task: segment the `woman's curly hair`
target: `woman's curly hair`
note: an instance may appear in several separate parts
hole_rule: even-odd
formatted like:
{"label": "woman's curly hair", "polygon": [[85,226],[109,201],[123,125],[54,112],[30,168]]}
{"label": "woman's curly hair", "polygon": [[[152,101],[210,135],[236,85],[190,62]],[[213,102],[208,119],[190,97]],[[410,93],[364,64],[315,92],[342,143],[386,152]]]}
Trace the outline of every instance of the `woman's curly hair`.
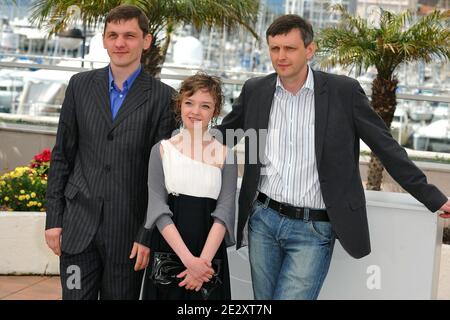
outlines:
{"label": "woman's curly hair", "polygon": [[183,98],[189,97],[199,90],[204,90],[210,93],[214,101],[214,112],[213,119],[217,119],[221,112],[223,104],[224,98],[222,87],[222,82],[219,77],[213,76],[207,74],[202,72],[198,72],[198,73],[185,79],[182,83],[178,92],[174,97],[174,111],[176,115],[177,121],[181,122],[181,106]]}

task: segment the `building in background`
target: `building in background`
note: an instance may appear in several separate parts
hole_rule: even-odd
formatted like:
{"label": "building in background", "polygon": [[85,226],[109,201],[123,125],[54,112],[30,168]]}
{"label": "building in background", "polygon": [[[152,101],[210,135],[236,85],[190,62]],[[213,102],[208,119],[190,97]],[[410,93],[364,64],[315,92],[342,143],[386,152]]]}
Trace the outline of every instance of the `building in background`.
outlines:
{"label": "building in background", "polygon": [[402,12],[408,10],[415,11],[417,6],[417,0],[358,0],[357,3],[356,14],[361,17],[367,18],[374,14],[380,7],[386,10],[396,13]]}
{"label": "building in background", "polygon": [[332,26],[340,22],[340,15],[330,11],[330,6],[337,4],[343,5],[347,9],[350,14],[354,14],[356,12],[357,0],[285,0],[285,13],[294,13],[299,15],[311,22],[315,29],[316,30],[326,27]]}
{"label": "building in background", "polygon": [[425,15],[436,9],[443,10],[448,10],[450,7],[450,0],[418,0],[417,8],[419,14]]}
{"label": "building in background", "polygon": [[0,3],[0,18],[5,18],[11,20],[15,18],[19,18],[21,19],[27,17],[30,11],[31,5],[37,0],[15,0],[15,4],[12,0],[2,0]]}

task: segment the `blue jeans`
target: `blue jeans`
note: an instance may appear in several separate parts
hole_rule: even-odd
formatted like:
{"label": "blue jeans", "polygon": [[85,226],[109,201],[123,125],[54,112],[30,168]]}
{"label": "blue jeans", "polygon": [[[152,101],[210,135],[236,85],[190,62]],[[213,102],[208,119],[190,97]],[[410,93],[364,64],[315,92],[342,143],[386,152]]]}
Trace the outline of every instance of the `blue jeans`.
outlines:
{"label": "blue jeans", "polygon": [[335,241],[335,235],[330,222],[311,221],[305,215],[305,219],[295,219],[280,215],[277,211],[268,208],[259,201],[255,201],[249,223],[249,255],[254,296],[256,300],[286,300],[317,299],[321,288],[329,268]]}

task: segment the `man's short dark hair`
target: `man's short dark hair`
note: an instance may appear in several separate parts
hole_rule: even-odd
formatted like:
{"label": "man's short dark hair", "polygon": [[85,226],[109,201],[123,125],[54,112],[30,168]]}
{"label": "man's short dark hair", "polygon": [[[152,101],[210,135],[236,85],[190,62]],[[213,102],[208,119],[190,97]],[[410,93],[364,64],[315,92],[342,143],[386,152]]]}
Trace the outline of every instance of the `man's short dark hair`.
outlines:
{"label": "man's short dark hair", "polygon": [[304,43],[306,48],[313,40],[314,34],[312,26],[309,22],[297,15],[291,14],[287,14],[281,16],[274,20],[272,24],[269,27],[266,32],[266,40],[268,41],[269,36],[273,37],[278,35],[290,33],[289,32],[294,29],[299,29]]}
{"label": "man's short dark hair", "polygon": [[107,24],[111,22],[116,23],[122,21],[128,21],[136,18],[138,22],[139,28],[143,31],[143,35],[146,36],[149,32],[149,23],[148,19],[144,13],[140,9],[135,6],[131,5],[121,5],[112,9],[107,15],[105,20],[104,33],[106,32],[106,28]]}

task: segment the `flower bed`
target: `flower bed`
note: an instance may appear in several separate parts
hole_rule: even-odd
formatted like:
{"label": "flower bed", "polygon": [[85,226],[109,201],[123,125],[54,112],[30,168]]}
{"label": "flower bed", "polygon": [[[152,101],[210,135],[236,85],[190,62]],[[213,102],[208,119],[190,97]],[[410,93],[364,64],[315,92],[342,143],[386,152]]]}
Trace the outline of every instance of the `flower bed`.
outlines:
{"label": "flower bed", "polygon": [[14,170],[5,174],[0,177],[0,210],[7,211],[45,211],[45,195],[47,184],[47,176],[51,155],[50,150],[46,149],[41,153],[36,155],[28,166],[18,167]]}
{"label": "flower bed", "polygon": [[45,228],[45,196],[47,184],[47,176],[51,155],[50,150],[47,149],[35,156],[28,166],[18,167],[12,171],[4,174],[0,178],[0,274],[59,274],[59,260],[47,246],[45,242],[44,232]]}

